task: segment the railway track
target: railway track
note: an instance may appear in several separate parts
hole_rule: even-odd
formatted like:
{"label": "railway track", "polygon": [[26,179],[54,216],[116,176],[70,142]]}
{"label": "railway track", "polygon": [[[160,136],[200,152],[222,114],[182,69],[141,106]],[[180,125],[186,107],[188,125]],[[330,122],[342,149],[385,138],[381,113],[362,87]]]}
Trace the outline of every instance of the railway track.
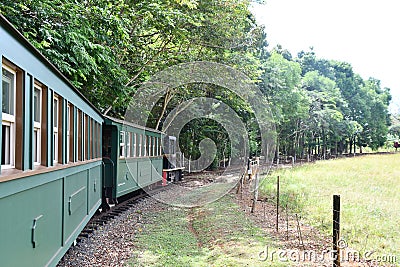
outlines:
{"label": "railway track", "polygon": [[85,239],[89,238],[89,236],[101,226],[103,226],[130,209],[135,206],[138,202],[150,197],[153,195],[165,190],[168,188],[168,184],[167,186],[157,186],[156,188],[152,189],[147,188],[146,190],[141,189],[139,193],[121,202],[107,210],[106,211],[100,210],[93,216],[89,222],[81,232],[75,241],[73,246],[75,246],[79,243]]}
{"label": "railway track", "polygon": [[173,185],[161,186],[156,187],[152,190],[142,190],[135,195],[128,199],[123,200],[109,210],[95,214],[80,234],[75,243],[75,246],[71,246],[67,252],[59,262],[57,267],[84,266],[102,267],[105,266],[124,266],[134,256],[135,238],[137,234],[145,229],[148,219],[146,215],[156,213],[161,210],[167,209],[169,205],[159,201],[159,196],[173,199],[181,197],[179,190],[174,190]]}

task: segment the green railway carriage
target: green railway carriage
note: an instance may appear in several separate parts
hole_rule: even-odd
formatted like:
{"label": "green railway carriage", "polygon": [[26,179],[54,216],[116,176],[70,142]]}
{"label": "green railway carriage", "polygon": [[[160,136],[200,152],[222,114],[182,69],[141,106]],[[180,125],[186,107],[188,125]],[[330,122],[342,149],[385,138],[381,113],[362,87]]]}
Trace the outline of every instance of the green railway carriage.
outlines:
{"label": "green railway carriage", "polygon": [[0,86],[2,93],[0,98],[2,130],[0,134],[1,145],[0,196],[0,266],[55,266],[101,204],[103,164],[101,158],[101,138],[103,117],[70,83],[62,74],[29,43],[4,17],[0,14],[0,55],[2,62],[2,82]]}
{"label": "green railway carriage", "polygon": [[103,181],[105,189],[105,202],[109,204],[115,203],[117,198],[160,181],[161,179],[163,161],[161,145],[162,132],[130,123],[110,117],[106,117],[103,127],[103,160],[105,170],[103,174]]}

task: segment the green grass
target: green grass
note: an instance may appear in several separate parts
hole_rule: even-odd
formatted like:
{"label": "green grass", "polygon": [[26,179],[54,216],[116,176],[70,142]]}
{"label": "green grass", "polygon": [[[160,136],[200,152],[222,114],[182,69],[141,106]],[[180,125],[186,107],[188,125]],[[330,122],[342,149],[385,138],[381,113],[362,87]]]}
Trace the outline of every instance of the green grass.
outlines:
{"label": "green grass", "polygon": [[228,193],[236,184],[234,183],[210,183],[210,184],[182,192],[180,196],[175,199],[171,199],[167,202],[179,207],[184,207],[203,206],[204,204],[217,201],[220,198]]}
{"label": "green grass", "polygon": [[312,226],[316,227],[329,236],[332,232],[332,204],[333,194],[341,194],[341,235],[348,243],[351,248],[361,251],[375,251],[382,254],[394,254],[400,258],[398,252],[400,248],[400,154],[392,155],[374,155],[317,162],[290,169],[283,169],[275,172],[270,176],[265,178],[260,188],[263,195],[275,200],[276,192],[275,188],[276,176],[280,175],[281,183],[280,189],[283,206],[287,204],[296,212],[300,212]]}
{"label": "green grass", "polygon": [[[231,196],[225,196],[217,201],[202,207],[187,209],[170,207],[166,210],[156,213],[145,215],[146,228],[136,236],[135,242],[138,246],[131,264],[133,266],[250,266],[266,266],[266,262],[259,261],[259,253],[264,250],[266,246],[273,250],[272,241],[264,236],[262,230],[255,226],[244,214],[234,202]],[[268,266],[286,266],[277,262],[268,262]]]}

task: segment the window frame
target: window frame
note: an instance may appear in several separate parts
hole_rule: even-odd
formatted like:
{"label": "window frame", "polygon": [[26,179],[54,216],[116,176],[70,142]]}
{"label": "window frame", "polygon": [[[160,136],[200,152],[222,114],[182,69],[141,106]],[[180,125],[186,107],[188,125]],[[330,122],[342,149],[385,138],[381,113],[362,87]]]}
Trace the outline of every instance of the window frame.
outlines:
{"label": "window frame", "polygon": [[[10,144],[6,147],[8,148],[8,153],[6,151],[4,156],[8,155],[8,160],[9,164],[1,164],[1,169],[8,169],[15,168],[15,143],[16,135],[15,137],[16,131],[15,127],[16,119],[16,100],[17,78],[17,71],[14,69],[2,63],[2,83],[3,81],[3,69],[7,71],[13,75],[12,84],[13,103],[12,112],[14,114],[4,113],[2,110],[2,127],[5,126],[9,128],[9,139],[7,143]],[[2,86],[2,90],[4,89]],[[6,142],[2,144],[4,145]],[[3,157],[2,160],[3,162]]]}
{"label": "window frame", "polygon": [[125,158],[125,142],[126,140],[125,131],[123,131],[121,130],[119,134],[120,135],[119,140],[120,141],[119,144],[120,149],[119,153],[120,151],[119,157],[121,158]]}
{"label": "window frame", "polygon": [[89,160],[90,158],[90,139],[89,135],[90,131],[90,119],[89,115],[85,114],[84,119],[85,123],[84,121],[84,160]]}
{"label": "window frame", "polygon": [[152,156],[157,156],[155,152],[156,141],[156,137],[152,136]]}
{"label": "window frame", "polygon": [[82,134],[83,130],[83,113],[81,110],[77,109],[77,120],[76,118],[77,124],[76,128],[77,130],[77,136],[76,147],[77,161],[82,161],[84,160],[82,152],[83,142],[83,138]]}
{"label": "window frame", "polygon": [[[35,82],[34,86],[33,95],[33,100],[34,98],[33,105],[33,122],[34,126],[33,141],[33,151],[34,155],[33,162],[34,165],[41,165],[41,149],[42,141],[41,143],[42,138],[41,134],[42,130],[41,123],[42,125],[42,120],[43,98],[43,89],[41,85]],[[38,106],[36,105],[35,100],[36,91],[39,91],[38,104]],[[38,116],[39,120],[39,121],[36,120],[36,116]],[[38,108],[38,110],[35,109]]]}
{"label": "window frame", "polygon": [[133,155],[132,155],[133,157],[137,157],[137,133],[133,133],[132,139],[133,143]]}
{"label": "window frame", "polygon": [[70,161],[70,135],[71,127],[70,123],[71,117],[71,104],[69,103],[67,103],[66,112],[67,113],[66,116],[67,117],[66,122],[66,159],[66,163],[69,163]]}
{"label": "window frame", "polygon": [[53,97],[53,144],[53,163],[56,164],[59,162],[59,140],[58,136],[59,132],[59,123],[60,125],[59,116],[59,111],[60,103],[58,95],[54,94]]}
{"label": "window frame", "polygon": [[131,157],[131,132],[126,132],[126,138],[125,136],[126,140],[125,138],[126,142],[126,157],[129,157],[127,158]]}
{"label": "window frame", "polygon": [[159,157],[160,155],[161,157],[161,138],[159,137],[157,137],[157,145],[156,149]]}
{"label": "window frame", "polygon": [[142,134],[139,134],[138,150],[138,157],[142,157],[142,141],[143,139]]}
{"label": "window frame", "polygon": [[142,156],[146,157],[147,155],[147,149],[148,151],[147,144],[147,135],[145,134],[143,134],[143,139],[144,143],[143,141],[144,155]]}

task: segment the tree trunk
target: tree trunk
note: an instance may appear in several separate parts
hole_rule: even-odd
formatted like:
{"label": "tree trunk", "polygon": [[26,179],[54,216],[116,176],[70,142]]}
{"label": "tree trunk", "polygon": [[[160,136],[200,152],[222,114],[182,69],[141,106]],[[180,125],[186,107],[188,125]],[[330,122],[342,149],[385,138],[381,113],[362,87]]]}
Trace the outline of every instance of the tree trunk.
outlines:
{"label": "tree trunk", "polygon": [[327,151],[326,143],[326,139],[325,132],[326,131],[322,130],[322,142],[323,142],[322,146],[322,150],[323,156],[322,154],[324,161],[326,158],[326,149]]}
{"label": "tree trunk", "polygon": [[352,154],[352,148],[353,142],[353,138],[350,138],[349,147],[349,154]]}
{"label": "tree trunk", "polygon": [[279,165],[279,138],[277,138],[277,146],[276,151],[277,165]]}

